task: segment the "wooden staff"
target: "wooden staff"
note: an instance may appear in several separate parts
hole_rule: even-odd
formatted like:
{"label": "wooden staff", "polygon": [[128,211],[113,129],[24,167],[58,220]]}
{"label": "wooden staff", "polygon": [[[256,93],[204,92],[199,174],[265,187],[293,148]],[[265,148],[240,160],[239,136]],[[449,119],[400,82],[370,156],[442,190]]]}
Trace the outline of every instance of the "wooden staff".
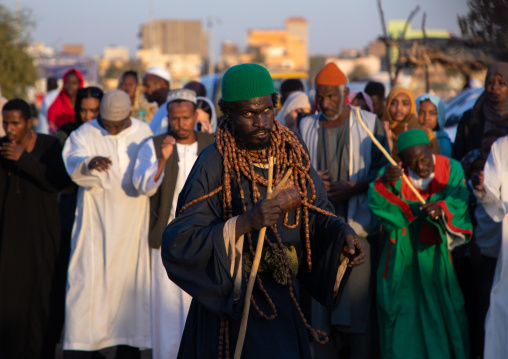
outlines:
{"label": "wooden staff", "polygon": [[[239,333],[235,350],[234,359],[240,359],[245,337],[252,294],[252,292],[261,258],[266,231],[266,227],[263,227],[259,232],[258,240],[247,286],[243,311]],[[267,199],[273,199],[280,191],[289,178],[292,172],[291,168],[287,171],[284,177],[272,192],[272,190],[274,158],[270,156],[269,161],[268,185],[267,194]]]}
{"label": "wooden staff", "polygon": [[[393,166],[399,166],[386,150],[379,142],[366,126],[361,117],[359,107],[356,107],[356,113],[360,124],[374,143],[384,155]],[[422,204],[423,205],[427,204],[425,200],[407,177],[402,170],[402,175],[403,179],[409,187],[417,197]]]}

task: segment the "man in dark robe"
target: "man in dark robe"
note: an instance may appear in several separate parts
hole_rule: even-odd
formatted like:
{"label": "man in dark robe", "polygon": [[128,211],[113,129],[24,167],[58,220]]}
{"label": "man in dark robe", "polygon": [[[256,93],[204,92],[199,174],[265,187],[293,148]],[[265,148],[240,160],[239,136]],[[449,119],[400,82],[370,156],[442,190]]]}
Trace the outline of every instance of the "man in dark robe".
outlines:
{"label": "man in dark robe", "polygon": [[0,139],[0,358],[41,358],[46,356],[43,352],[44,338],[48,330],[50,303],[50,296],[52,289],[55,263],[60,247],[60,225],[57,198],[58,190],[69,184],[70,180],[66,173],[61,155],[61,146],[56,138],[41,134],[37,134],[31,130],[32,123],[29,105],[21,99],[13,99],[5,104],[2,111],[4,129],[7,135]]}
{"label": "man in dark robe", "polygon": [[[341,290],[349,272],[345,269],[348,256],[350,268],[357,266],[365,260],[363,245],[352,229],[343,221],[326,213],[334,209],[328,201],[323,183],[310,164],[309,157],[299,138],[275,120],[274,104],[277,98],[270,75],[264,67],[254,64],[242,64],[231,68],[223,75],[221,109],[225,116],[217,131],[215,144],[207,147],[199,156],[180,195],[177,210],[178,215],[164,231],[162,243],[162,258],[170,279],[193,297],[180,347],[179,358],[226,357],[235,350],[245,297],[247,275],[252,265],[253,250],[261,228],[268,227],[257,283],[254,288],[242,358],[311,358],[307,329],[316,340],[324,339],[305,320],[295,297],[292,280],[297,278],[301,286],[326,307],[331,308],[338,304]],[[268,154],[276,158],[274,173],[274,187],[290,167],[295,177],[290,179],[300,190],[303,205],[285,215],[279,198],[267,199]]]}

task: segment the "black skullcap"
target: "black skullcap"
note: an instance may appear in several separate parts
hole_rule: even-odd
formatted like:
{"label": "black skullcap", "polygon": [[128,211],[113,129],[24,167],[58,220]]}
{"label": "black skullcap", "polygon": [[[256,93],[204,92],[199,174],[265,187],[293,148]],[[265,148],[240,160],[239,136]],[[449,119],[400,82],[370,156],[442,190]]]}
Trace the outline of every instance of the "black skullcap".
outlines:
{"label": "black skullcap", "polygon": [[188,83],[182,88],[193,90],[196,94],[196,96],[206,97],[207,94],[205,86],[201,83],[196,81],[192,81]]}
{"label": "black skullcap", "polygon": [[303,91],[304,87],[302,83],[299,79],[288,79],[281,83],[281,93],[288,92],[299,91]]}
{"label": "black skullcap", "polygon": [[364,91],[370,96],[371,96],[375,95],[382,99],[385,98],[385,87],[382,83],[373,81],[371,81],[367,83],[367,84]]}

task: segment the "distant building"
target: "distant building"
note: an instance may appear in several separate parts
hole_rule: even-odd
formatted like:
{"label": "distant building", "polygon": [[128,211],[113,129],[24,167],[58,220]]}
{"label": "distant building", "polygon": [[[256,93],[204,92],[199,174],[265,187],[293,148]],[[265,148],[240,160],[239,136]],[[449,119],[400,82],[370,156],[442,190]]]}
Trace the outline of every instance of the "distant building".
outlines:
{"label": "distant building", "polygon": [[[395,40],[401,37],[406,21],[404,20],[389,20],[387,32],[389,37]],[[450,34],[448,30],[442,29],[426,29],[425,31],[426,37],[431,38],[449,38]],[[420,39],[424,37],[422,29],[413,29],[409,23],[405,36],[405,39]]]}
{"label": "distant building", "polygon": [[40,42],[36,42],[31,44],[30,44],[27,50],[29,55],[33,58],[45,57],[49,57],[55,55],[55,51],[54,48],[45,45],[44,43]]}
{"label": "distant building", "polygon": [[84,75],[85,85],[94,85],[98,83],[98,65],[96,60],[90,57],[60,54],[49,56],[34,57],[34,64],[37,68],[38,78],[35,89],[37,93],[46,93],[46,80],[51,77],[55,78],[59,80],[59,87],[62,86],[61,80],[65,72],[71,68],[76,68]]}
{"label": "distant building", "polygon": [[[377,73],[381,71],[381,58],[374,56],[370,55],[368,56],[359,57],[353,58],[327,58],[326,63],[330,62],[334,62],[348,77],[365,77],[369,76],[374,73]],[[362,76],[358,75],[362,74]]]}
{"label": "distant building", "polygon": [[[61,52],[57,52],[54,48],[47,46],[41,42],[36,42],[31,44],[27,47],[27,51],[33,60],[33,63],[37,70],[37,79],[33,88],[29,89],[27,95],[30,102],[34,102],[38,108],[41,103],[43,96],[46,92],[47,78],[56,78],[59,89],[63,87],[63,83],[62,78],[64,73],[71,68],[76,68],[83,74],[86,86],[90,85],[94,85],[98,83],[98,66],[97,61],[93,58],[85,56],[73,54],[65,54]],[[83,53],[83,46],[78,44],[61,49],[73,53]]]}
{"label": "distant building", "polygon": [[197,54],[180,54],[170,55],[161,53],[159,48],[155,48],[151,49],[141,49],[137,51],[137,57],[140,61],[143,67],[146,68],[153,66],[160,66],[165,68],[171,73],[171,88],[178,88],[193,80],[199,80],[202,72],[203,64],[203,59],[201,55]]}
{"label": "distant building", "polygon": [[292,71],[308,71],[309,67],[308,46],[308,22],[302,17],[292,17],[285,20],[285,29],[257,29],[249,30],[247,34],[247,53],[250,57],[251,61],[262,63],[271,71],[277,71],[281,70]]}
{"label": "distant building", "polygon": [[51,56],[52,57],[42,57],[34,60],[34,64],[36,65],[38,73],[40,79],[45,79],[51,77],[61,79],[66,71],[71,68],[76,68],[82,73],[86,84],[98,84],[98,68],[97,61],[91,57],[81,56],[77,56],[62,54]]}
{"label": "distant building", "polygon": [[348,59],[353,59],[363,57],[365,56],[365,51],[359,49],[349,48],[344,48],[346,49],[342,49],[339,54],[339,58]]}
{"label": "distant building", "polygon": [[113,61],[120,61],[127,62],[129,59],[129,50],[127,47],[123,46],[109,46],[104,48],[103,53],[103,58],[104,60]]}
{"label": "distant building", "polygon": [[142,41],[141,45],[141,49],[149,49],[158,47],[163,55],[191,55],[198,54],[203,57],[207,57],[208,53],[207,39],[207,35],[202,29],[202,22],[199,20],[154,20],[148,24],[142,24],[140,36]]}
{"label": "distant building", "polygon": [[84,48],[83,44],[63,44],[62,47],[61,53],[65,55],[82,56],[84,56]]}
{"label": "distant building", "polygon": [[377,41],[373,41],[368,45],[367,49],[367,53],[370,55],[382,58],[382,57],[386,56],[386,46],[384,42],[379,40],[375,40]]}
{"label": "distant building", "polygon": [[217,65],[220,71],[224,70],[240,63],[239,56],[240,56],[240,52],[237,44],[233,43],[230,41],[224,41],[221,47],[221,55]]}
{"label": "distant building", "polygon": [[172,87],[180,86],[191,80],[198,80],[204,63],[204,59],[208,57],[207,35],[202,28],[202,22],[199,20],[153,20],[152,22],[142,25],[140,34],[141,46],[136,55],[145,67],[154,66],[163,66],[171,73],[172,79]]}

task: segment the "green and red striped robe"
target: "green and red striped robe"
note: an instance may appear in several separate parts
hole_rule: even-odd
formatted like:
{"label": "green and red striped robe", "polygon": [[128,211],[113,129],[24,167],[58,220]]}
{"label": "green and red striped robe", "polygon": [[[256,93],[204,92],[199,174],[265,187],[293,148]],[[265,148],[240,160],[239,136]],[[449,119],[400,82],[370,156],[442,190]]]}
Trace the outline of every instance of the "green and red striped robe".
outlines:
{"label": "green and red striped robe", "polygon": [[[369,192],[369,205],[374,214],[378,217],[389,236],[382,253],[377,278],[377,304],[382,357],[393,359],[431,358],[436,359],[469,358],[468,350],[467,325],[463,298],[454,272],[453,265],[442,223],[427,216],[421,209],[421,204],[416,196],[402,179],[385,185],[381,179],[383,168],[377,180],[372,183]],[[436,201],[444,211],[442,222],[446,222],[448,228],[462,235],[467,243],[472,235],[472,227],[468,211],[467,201],[469,193],[466,187],[462,167],[457,161],[435,154],[435,176],[426,190],[419,192],[427,202]],[[406,176],[409,171],[405,168]]]}

